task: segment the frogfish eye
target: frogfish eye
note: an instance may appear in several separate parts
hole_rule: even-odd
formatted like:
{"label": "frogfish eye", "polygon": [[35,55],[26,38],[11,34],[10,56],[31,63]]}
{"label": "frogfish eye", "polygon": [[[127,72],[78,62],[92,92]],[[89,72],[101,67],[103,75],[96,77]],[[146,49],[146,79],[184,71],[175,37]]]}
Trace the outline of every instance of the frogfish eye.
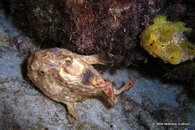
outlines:
{"label": "frogfish eye", "polygon": [[38,73],[42,76],[46,75],[45,74],[45,71],[43,70],[39,70]]}

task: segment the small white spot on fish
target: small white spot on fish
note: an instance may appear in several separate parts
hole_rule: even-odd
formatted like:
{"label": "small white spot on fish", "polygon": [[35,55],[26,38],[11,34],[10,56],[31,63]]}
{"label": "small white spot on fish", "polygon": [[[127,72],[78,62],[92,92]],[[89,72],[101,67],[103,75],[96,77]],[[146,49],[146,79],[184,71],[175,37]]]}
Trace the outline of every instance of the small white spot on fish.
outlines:
{"label": "small white spot on fish", "polygon": [[58,54],[61,52],[59,50],[55,50],[51,53]]}

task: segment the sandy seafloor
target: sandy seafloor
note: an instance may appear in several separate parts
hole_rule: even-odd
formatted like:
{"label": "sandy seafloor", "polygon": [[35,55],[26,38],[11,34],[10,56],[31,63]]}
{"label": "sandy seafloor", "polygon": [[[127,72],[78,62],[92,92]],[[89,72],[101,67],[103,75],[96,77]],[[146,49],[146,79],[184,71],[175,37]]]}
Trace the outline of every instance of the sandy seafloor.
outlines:
{"label": "sandy seafloor", "polygon": [[126,83],[128,83],[133,75],[135,78],[135,84],[131,89],[118,96],[118,102],[114,105],[111,106],[106,100],[90,99],[80,103],[75,103],[77,111],[80,117],[78,121],[73,121],[71,124],[67,119],[67,112],[63,104],[52,101],[46,97],[33,85],[28,81],[25,70],[25,62],[26,56],[19,52],[13,42],[15,37],[21,33],[13,25],[10,16],[6,16],[1,8],[0,11],[0,129],[38,129],[42,128],[55,129],[122,129],[126,130],[131,129],[156,129],[179,128],[184,128],[195,129],[195,107],[184,90],[182,85],[163,83],[157,78],[151,77],[130,69],[123,69],[117,70],[115,74],[111,75],[108,71],[103,72],[103,77],[113,82],[115,88],[120,87]]}

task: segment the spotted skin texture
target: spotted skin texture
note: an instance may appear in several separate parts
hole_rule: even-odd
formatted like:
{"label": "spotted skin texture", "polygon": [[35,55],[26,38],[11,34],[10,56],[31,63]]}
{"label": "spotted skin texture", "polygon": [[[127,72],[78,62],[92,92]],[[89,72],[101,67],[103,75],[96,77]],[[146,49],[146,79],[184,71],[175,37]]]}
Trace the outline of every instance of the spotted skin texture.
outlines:
{"label": "spotted skin texture", "polygon": [[76,119],[78,118],[77,112],[74,107],[74,102],[80,102],[90,97],[95,96],[107,96],[114,104],[117,100],[116,95],[118,95],[132,87],[134,83],[134,78],[130,82],[121,88],[117,90],[113,88],[111,82],[103,78],[91,64],[104,64],[97,55],[85,56],[79,55],[71,52],[65,49],[55,48],[40,50],[35,52],[29,57],[28,62],[28,75],[31,81],[48,97],[55,101],[63,103],[67,105],[68,110],[72,116]]}

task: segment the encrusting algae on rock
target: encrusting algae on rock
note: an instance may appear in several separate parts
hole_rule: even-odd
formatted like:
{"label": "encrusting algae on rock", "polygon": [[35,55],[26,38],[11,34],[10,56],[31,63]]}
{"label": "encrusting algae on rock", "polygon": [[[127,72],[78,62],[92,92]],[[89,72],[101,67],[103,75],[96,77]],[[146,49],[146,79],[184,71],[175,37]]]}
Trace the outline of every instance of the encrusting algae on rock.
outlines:
{"label": "encrusting algae on rock", "polygon": [[157,16],[154,20],[154,24],[150,26],[142,32],[141,37],[141,45],[144,49],[148,51],[150,55],[161,58],[164,62],[168,62],[172,64],[178,64],[185,61],[190,60],[192,60],[195,56],[195,45],[191,44],[187,39],[185,36],[184,32],[189,33],[190,33],[192,29],[190,28],[186,28],[184,23],[182,22],[173,22],[167,21],[167,17],[165,16]]}

